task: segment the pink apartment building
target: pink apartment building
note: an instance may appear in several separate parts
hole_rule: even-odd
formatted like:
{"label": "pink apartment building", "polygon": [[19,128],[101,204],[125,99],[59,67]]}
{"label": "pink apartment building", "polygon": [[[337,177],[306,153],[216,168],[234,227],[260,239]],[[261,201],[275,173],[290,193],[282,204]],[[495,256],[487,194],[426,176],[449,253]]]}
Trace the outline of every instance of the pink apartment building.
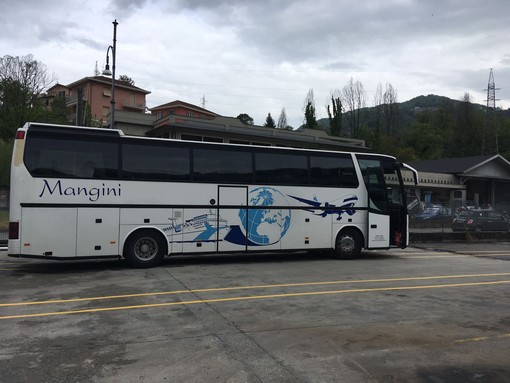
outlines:
{"label": "pink apartment building", "polygon": [[[72,124],[83,125],[88,115],[91,119],[88,125],[97,126],[104,126],[109,125],[109,116],[111,108],[111,94],[112,78],[103,76],[95,76],[91,77],[85,77],[66,86],[57,84],[48,90],[46,97],[46,102],[49,107],[56,96],[65,96],[68,110],[67,121]],[[117,79],[115,82],[115,110],[144,114],[146,110],[146,96],[151,92],[130,84],[125,81],[121,81]],[[78,105],[82,106],[81,110]]]}

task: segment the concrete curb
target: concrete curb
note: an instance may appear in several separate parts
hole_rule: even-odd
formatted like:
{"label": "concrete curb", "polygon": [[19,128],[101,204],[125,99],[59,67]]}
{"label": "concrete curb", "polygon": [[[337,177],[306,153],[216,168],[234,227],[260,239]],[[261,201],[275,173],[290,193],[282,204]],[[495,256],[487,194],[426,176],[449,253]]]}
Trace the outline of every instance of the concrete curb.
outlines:
{"label": "concrete curb", "polygon": [[510,232],[410,232],[410,243],[421,242],[479,242],[500,241],[505,242],[510,241]]}

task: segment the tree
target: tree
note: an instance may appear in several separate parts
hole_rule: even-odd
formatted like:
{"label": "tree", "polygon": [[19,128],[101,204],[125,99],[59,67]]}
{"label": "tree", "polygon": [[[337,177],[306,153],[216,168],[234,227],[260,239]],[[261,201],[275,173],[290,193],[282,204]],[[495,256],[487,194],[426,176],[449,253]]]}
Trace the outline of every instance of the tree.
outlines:
{"label": "tree", "polygon": [[35,60],[31,54],[23,57],[14,57],[6,55],[0,58],[0,139],[8,141],[13,139],[16,130],[30,120],[35,120],[36,115],[41,114],[42,106],[39,101],[42,93],[54,79],[48,75],[47,70],[45,65]]}
{"label": "tree", "polygon": [[41,122],[45,121],[43,122],[58,124],[67,124],[67,112],[68,110],[66,104],[66,100],[65,96],[56,96],[51,104],[51,110],[44,110],[46,117],[41,116]]}
{"label": "tree", "polygon": [[315,106],[313,89],[310,89],[307,94],[307,96],[305,100],[304,113],[305,118],[304,119],[304,124],[305,128],[312,129],[317,129],[318,125],[315,113]]}
{"label": "tree", "polygon": [[278,120],[277,127],[279,129],[288,129],[287,120],[285,109],[283,107]]}
{"label": "tree", "polygon": [[465,93],[456,111],[451,141],[452,156],[464,157],[465,156],[471,156],[481,152],[481,144],[483,140],[482,131],[478,128],[482,125],[481,116],[478,112],[477,114],[474,106],[471,102],[469,93]]}
{"label": "tree", "polygon": [[125,82],[127,82],[129,85],[134,86],[135,84],[135,83],[133,79],[126,75],[121,75],[118,80]]}
{"label": "tree", "polygon": [[499,146],[501,150],[500,154],[508,160],[510,160],[510,119],[506,117],[506,119],[502,121],[500,130],[498,134],[498,140]]}
{"label": "tree", "polygon": [[251,117],[247,114],[243,113],[238,115],[237,118],[238,119],[243,123],[249,125],[253,125],[254,123],[254,121],[252,117]]}
{"label": "tree", "polygon": [[14,140],[10,142],[5,142],[0,140],[0,187],[4,186],[8,186],[10,183],[10,171],[12,155]]}
{"label": "tree", "polygon": [[350,128],[350,135],[354,138],[359,137],[361,125],[362,125],[361,116],[361,109],[366,106],[365,93],[363,85],[359,80],[355,82],[351,76],[350,82],[343,88],[343,103],[347,109],[346,118]]}
{"label": "tree", "polygon": [[270,113],[268,113],[268,117],[267,115],[266,120],[263,126],[266,127],[275,128],[276,126],[275,122]]}
{"label": "tree", "polygon": [[371,146],[374,151],[379,152],[381,151],[382,142],[381,133],[381,128],[383,117],[384,110],[383,103],[382,85],[379,83],[376,89],[374,97],[375,124],[373,139],[372,138]]}
{"label": "tree", "polygon": [[386,90],[383,96],[384,109],[385,125],[386,128],[385,133],[390,136],[394,136],[398,133],[399,111],[397,96],[397,92],[389,82],[386,86]]}
{"label": "tree", "polygon": [[342,103],[339,95],[335,96],[331,93],[332,110],[330,109],[330,105],[327,105],[327,111],[330,125],[331,135],[334,136],[340,136],[342,129]]}
{"label": "tree", "polygon": [[443,158],[444,130],[437,126],[435,126],[425,122],[417,122],[410,126],[403,136],[403,145],[413,148],[417,159],[422,160],[426,160]]}

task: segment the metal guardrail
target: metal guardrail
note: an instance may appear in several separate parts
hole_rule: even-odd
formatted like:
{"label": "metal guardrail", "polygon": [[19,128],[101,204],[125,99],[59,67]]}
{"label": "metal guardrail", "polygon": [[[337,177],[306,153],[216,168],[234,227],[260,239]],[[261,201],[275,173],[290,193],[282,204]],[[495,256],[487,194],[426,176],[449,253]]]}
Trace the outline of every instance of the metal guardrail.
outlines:
{"label": "metal guardrail", "polygon": [[8,237],[8,232],[0,231],[0,248],[5,247],[7,247]]}

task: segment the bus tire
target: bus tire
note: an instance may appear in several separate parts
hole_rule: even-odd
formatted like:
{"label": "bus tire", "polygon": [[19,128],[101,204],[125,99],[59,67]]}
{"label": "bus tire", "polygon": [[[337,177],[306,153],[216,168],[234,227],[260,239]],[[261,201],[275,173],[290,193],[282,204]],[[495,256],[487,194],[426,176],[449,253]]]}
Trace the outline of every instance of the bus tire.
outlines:
{"label": "bus tire", "polygon": [[349,259],[354,259],[358,257],[362,249],[363,245],[363,239],[361,234],[357,230],[350,228],[346,228],[338,234],[335,242],[334,257],[338,259],[348,260]]}
{"label": "bus tire", "polygon": [[168,247],[163,235],[155,230],[138,230],[129,236],[125,244],[123,253],[124,257],[131,266],[138,268],[146,268],[156,266],[161,263],[167,252]]}

